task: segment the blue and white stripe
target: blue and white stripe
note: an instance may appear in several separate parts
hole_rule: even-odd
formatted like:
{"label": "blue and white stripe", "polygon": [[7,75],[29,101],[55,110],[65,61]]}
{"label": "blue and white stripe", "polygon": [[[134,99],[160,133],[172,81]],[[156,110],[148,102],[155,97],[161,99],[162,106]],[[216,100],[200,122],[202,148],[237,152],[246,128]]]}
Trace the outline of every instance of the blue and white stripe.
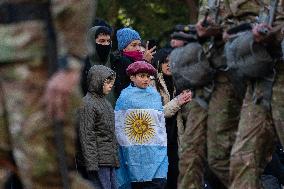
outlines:
{"label": "blue and white stripe", "polygon": [[115,122],[116,136],[121,149],[119,149],[120,155],[120,167],[117,171],[117,176],[118,186],[121,188],[130,188],[130,182],[139,182],[150,181],[155,178],[166,178],[167,176],[168,165],[167,150],[167,138],[164,115],[162,105],[161,98],[158,92],[153,88],[141,89],[131,86],[130,86],[124,90],[123,90],[117,102],[115,110]]}

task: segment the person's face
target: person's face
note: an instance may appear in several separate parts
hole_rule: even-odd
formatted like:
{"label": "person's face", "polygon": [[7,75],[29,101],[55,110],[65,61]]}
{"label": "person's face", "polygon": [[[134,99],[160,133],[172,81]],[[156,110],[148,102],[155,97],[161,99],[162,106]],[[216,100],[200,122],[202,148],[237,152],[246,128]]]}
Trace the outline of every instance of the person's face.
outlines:
{"label": "person's face", "polygon": [[148,87],[151,81],[150,76],[148,73],[139,73],[135,75],[130,77],[131,81],[133,82],[136,87],[144,89]]}
{"label": "person's face", "polygon": [[165,62],[162,63],[161,67],[163,74],[167,75],[168,76],[172,75],[171,71],[170,70],[170,64],[169,57],[167,57],[165,61]]}
{"label": "person's face", "polygon": [[104,82],[103,89],[103,94],[106,95],[110,93],[115,81],[115,79],[108,79]]}
{"label": "person's face", "polygon": [[110,45],[111,44],[111,40],[110,35],[105,34],[101,33],[103,34],[99,34],[96,39],[96,43],[98,44],[105,45]]}
{"label": "person's face", "polygon": [[141,51],[141,41],[139,40],[135,40],[133,41],[124,49],[123,50],[124,52],[133,51]]}
{"label": "person's face", "polygon": [[171,39],[170,43],[171,47],[175,48],[184,46],[185,42],[183,40],[175,39]]}

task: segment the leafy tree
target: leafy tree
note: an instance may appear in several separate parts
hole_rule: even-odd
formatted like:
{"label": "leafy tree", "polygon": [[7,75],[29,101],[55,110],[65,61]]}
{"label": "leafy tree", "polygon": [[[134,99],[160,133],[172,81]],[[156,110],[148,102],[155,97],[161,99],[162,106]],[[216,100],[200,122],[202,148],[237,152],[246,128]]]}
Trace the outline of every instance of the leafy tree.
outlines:
{"label": "leafy tree", "polygon": [[168,40],[173,28],[176,24],[182,24],[195,23],[197,18],[198,10],[198,0],[98,0],[96,16],[101,18],[105,20],[116,29],[127,26],[131,27],[137,30],[141,35],[143,39],[157,39],[163,46]]}

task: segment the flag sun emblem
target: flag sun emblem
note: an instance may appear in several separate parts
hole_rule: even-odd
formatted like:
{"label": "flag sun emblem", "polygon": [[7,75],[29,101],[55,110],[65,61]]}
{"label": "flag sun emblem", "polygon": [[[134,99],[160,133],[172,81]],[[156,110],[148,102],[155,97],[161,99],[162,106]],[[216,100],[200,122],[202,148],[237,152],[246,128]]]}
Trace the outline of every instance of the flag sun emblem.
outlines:
{"label": "flag sun emblem", "polygon": [[125,122],[126,127],[125,128],[125,130],[126,134],[131,141],[136,142],[140,144],[142,144],[150,140],[155,134],[155,129],[153,128],[154,124],[154,122],[150,115],[147,111],[139,110],[141,111],[138,110],[130,112],[126,117]]}

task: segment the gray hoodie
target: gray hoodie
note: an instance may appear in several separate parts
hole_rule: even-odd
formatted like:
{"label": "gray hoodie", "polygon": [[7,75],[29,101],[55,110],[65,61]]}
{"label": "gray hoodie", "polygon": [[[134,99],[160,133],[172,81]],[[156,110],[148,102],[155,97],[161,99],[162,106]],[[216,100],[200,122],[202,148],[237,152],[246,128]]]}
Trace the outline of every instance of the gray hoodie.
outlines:
{"label": "gray hoodie", "polygon": [[118,155],[118,144],[115,136],[114,113],[113,109],[111,105],[105,97],[103,93],[103,84],[106,78],[116,73],[109,68],[102,65],[96,65],[90,68],[87,79],[88,85],[88,91],[86,95],[83,99],[82,105],[79,110],[79,139],[81,147],[81,154],[83,157],[84,163],[87,171],[97,171],[99,168],[99,166],[118,167],[119,166]]}
{"label": "gray hoodie", "polygon": [[104,61],[101,60],[96,49],[96,43],[95,39],[96,31],[102,26],[95,26],[90,29],[89,30],[87,34],[87,40],[88,54],[91,64],[91,66],[96,65],[102,65],[106,66],[110,68],[111,67],[110,60],[110,52],[106,61]]}

